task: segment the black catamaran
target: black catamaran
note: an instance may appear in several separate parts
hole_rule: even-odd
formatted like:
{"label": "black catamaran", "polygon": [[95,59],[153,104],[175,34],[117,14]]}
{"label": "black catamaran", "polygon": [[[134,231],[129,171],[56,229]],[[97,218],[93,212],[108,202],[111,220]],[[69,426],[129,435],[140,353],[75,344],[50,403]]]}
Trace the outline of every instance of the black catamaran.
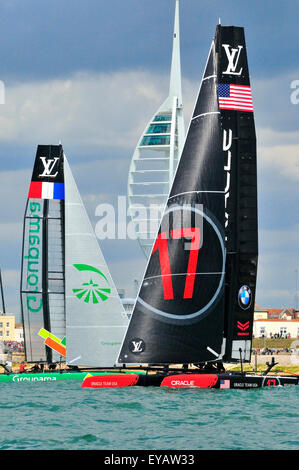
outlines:
{"label": "black catamaran", "polygon": [[175,387],[194,386],[206,388],[251,388],[271,385],[298,384],[298,376],[269,376],[271,364],[265,374],[227,373],[222,363],[250,362],[258,253],[256,142],[253,107],[243,27],[224,27],[218,24],[209,54],[185,143],[164,213],[134,309],[117,361],[126,366],[146,365],[147,374],[121,378],[100,376],[86,378],[82,385],[95,388],[134,385],[151,385]]}

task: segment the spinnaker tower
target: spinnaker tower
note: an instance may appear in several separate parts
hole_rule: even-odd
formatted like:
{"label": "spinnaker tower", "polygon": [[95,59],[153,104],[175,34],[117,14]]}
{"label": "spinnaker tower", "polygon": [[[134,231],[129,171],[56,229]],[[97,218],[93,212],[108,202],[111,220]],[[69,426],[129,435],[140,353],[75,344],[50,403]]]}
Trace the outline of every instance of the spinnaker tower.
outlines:
{"label": "spinnaker tower", "polygon": [[173,39],[173,46],[170,78],[169,95],[147,124],[140,138],[133,154],[128,177],[128,212],[135,224],[134,228],[140,245],[146,257],[149,257],[156,235],[164,208],[172,183],[174,175],[181,153],[185,137],[181,80],[180,47],[179,20],[179,0],[176,0]]}

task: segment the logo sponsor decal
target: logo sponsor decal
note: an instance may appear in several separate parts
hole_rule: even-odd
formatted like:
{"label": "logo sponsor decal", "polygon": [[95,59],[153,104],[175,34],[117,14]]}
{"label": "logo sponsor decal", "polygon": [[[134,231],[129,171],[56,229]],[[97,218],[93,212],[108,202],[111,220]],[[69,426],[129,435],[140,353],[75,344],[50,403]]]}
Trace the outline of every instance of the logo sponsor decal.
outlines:
{"label": "logo sponsor decal", "polygon": [[64,191],[65,193],[62,162],[61,157],[50,158],[44,157],[40,157],[36,159],[33,171],[32,180],[30,184],[28,196],[29,199],[61,200],[64,200],[65,196]]}
{"label": "logo sponsor decal", "polygon": [[195,382],[192,380],[172,380],[171,382],[171,386],[189,386],[193,387],[195,386]]}
{"label": "logo sponsor decal", "polygon": [[226,74],[231,75],[235,75],[240,76],[242,72],[243,68],[238,68],[238,64],[243,46],[238,45],[237,48],[233,48],[228,44],[223,44],[222,46],[225,50],[228,61],[227,69],[223,73],[224,76]]}
{"label": "logo sponsor decal", "polygon": [[97,304],[101,301],[105,301],[109,298],[109,294],[111,294],[111,290],[109,286],[109,282],[107,278],[103,273],[103,272],[94,267],[90,265],[84,264],[74,264],[73,267],[79,271],[83,271],[95,273],[99,276],[97,283],[92,279],[86,282],[83,282],[81,288],[73,288],[72,290],[73,292],[79,300],[82,300],[86,303],[90,303]]}
{"label": "logo sponsor decal", "polygon": [[[199,204],[194,206],[188,204],[184,205],[175,205],[168,208],[165,213],[161,225],[161,230],[154,244],[151,258],[137,302],[148,311],[163,318],[164,320],[178,323],[190,321],[201,315],[206,315],[213,304],[217,301],[223,287],[225,267],[225,253],[223,232],[218,226],[217,221]],[[218,254],[213,256],[216,261],[210,271],[201,267],[201,260],[208,259],[212,250]],[[203,289],[200,280],[202,275],[211,274],[209,286]],[[154,299],[151,293],[151,286],[155,283],[159,284],[160,293]],[[174,263],[174,252],[179,262]],[[203,233],[209,242],[205,243],[203,237]],[[160,273],[155,271],[158,263]],[[186,248],[186,238],[189,242]]]}
{"label": "logo sponsor decal", "polygon": [[40,159],[43,165],[44,169],[42,173],[38,175],[40,176],[38,177],[47,177],[54,178],[57,176],[58,172],[57,170],[56,173],[53,174],[54,168],[56,165],[57,161],[59,161],[59,157],[57,157],[53,159],[48,159],[48,161],[46,157],[40,157]]}
{"label": "logo sponsor decal", "polygon": [[248,321],[244,323],[242,323],[239,321],[237,321],[237,328],[242,331],[240,331],[236,334],[239,336],[249,336],[249,332],[246,332],[247,329],[248,331],[250,324],[250,322]]}
{"label": "logo sponsor decal", "polygon": [[29,374],[26,376],[21,376],[21,377],[18,375],[13,376],[12,381],[15,382],[40,382],[38,381],[44,382],[55,381],[57,380],[56,377],[52,376],[50,377],[45,375],[43,376],[37,376],[39,375],[33,376],[29,376]]}
{"label": "logo sponsor decal", "polygon": [[134,354],[139,354],[145,351],[145,343],[142,339],[138,338],[134,338],[136,339],[132,339],[129,344],[129,350]]}
{"label": "logo sponsor decal", "polygon": [[247,309],[250,307],[252,300],[252,293],[250,288],[246,285],[245,285],[241,287],[238,294],[238,300],[239,304],[242,309]]}
{"label": "logo sponsor decal", "polygon": [[88,374],[85,378],[81,386],[81,387],[98,388],[117,387],[134,386],[138,382],[139,376],[136,374],[113,374],[97,375],[91,376],[93,375]]}
{"label": "logo sponsor decal", "polygon": [[28,252],[24,254],[23,261],[24,266],[23,270],[24,276],[26,274],[23,290],[27,291],[26,296],[26,304],[29,312],[36,313],[42,310],[43,305],[42,296],[39,292],[41,288],[41,251],[40,247],[41,241],[41,224],[42,208],[40,203],[31,201],[29,204],[30,214],[28,220],[29,220],[28,243]]}
{"label": "logo sponsor decal", "polygon": [[56,182],[48,182],[32,181],[30,184],[28,196],[29,199],[39,199],[60,200],[64,200],[65,196],[65,192],[64,183]]}
{"label": "logo sponsor decal", "polygon": [[229,389],[230,387],[230,380],[228,380],[220,379],[220,389]]}
{"label": "logo sponsor decal", "polygon": [[161,387],[166,386],[171,388],[180,387],[190,387],[209,388],[213,388],[217,384],[218,380],[218,376],[214,374],[179,374],[177,375],[167,376],[163,379],[161,383]]}
{"label": "logo sponsor decal", "polygon": [[256,382],[232,382],[232,388],[258,388],[259,386],[260,385]]}
{"label": "logo sponsor decal", "polygon": [[226,173],[225,199],[225,228],[227,228],[229,221],[229,216],[227,207],[228,205],[228,200],[230,196],[230,184],[231,168],[232,154],[231,150],[232,142],[232,130],[228,128],[228,131],[224,129],[223,134],[223,152],[227,152],[227,156],[226,165],[224,166],[224,170]]}
{"label": "logo sponsor decal", "polygon": [[242,111],[253,112],[253,104],[251,90],[250,86],[230,84],[224,83],[219,83],[218,87],[219,109],[222,109]]}
{"label": "logo sponsor decal", "polygon": [[41,328],[38,333],[38,335],[44,339],[44,344],[49,347],[56,352],[65,357],[66,357],[66,339],[65,337],[61,340],[50,332],[43,328]]}
{"label": "logo sponsor decal", "polygon": [[265,376],[263,380],[262,386],[280,386],[281,384],[280,379],[277,377],[269,377]]}

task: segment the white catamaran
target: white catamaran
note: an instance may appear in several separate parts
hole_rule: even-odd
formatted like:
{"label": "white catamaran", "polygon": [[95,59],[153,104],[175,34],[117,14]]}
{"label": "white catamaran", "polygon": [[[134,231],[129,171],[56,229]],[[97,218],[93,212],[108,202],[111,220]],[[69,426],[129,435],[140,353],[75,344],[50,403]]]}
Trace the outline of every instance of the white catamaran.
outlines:
{"label": "white catamaran", "polygon": [[21,299],[25,338],[26,357],[28,362],[45,361],[49,363],[61,361],[61,356],[69,365],[89,367],[114,367],[115,359],[125,332],[128,320],[95,235],[68,163],[61,145],[38,145],[36,158],[25,211],[21,285]]}

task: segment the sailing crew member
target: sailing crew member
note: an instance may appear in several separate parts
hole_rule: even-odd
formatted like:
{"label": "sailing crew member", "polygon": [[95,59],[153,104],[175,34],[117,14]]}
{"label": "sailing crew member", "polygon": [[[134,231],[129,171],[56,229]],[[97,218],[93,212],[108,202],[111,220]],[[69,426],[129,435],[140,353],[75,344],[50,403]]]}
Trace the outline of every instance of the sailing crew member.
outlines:
{"label": "sailing crew member", "polygon": [[25,372],[25,361],[21,361],[23,362],[21,363],[19,369],[19,373],[21,373]]}

